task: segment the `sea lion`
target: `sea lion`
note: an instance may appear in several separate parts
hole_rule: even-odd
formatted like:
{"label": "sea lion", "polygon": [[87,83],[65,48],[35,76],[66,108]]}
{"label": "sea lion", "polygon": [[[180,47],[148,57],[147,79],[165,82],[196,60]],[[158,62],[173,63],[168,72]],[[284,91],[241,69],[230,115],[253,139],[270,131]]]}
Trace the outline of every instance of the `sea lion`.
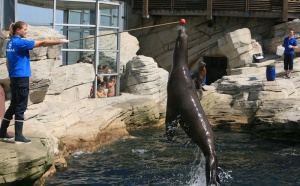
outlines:
{"label": "sea lion", "polygon": [[206,63],[204,62],[199,62],[198,66],[199,64],[198,70],[200,74],[200,79],[199,77],[201,88],[202,90],[202,85],[206,76],[207,71],[206,68]]}
{"label": "sea lion", "polygon": [[206,76],[206,63],[204,62],[200,62],[198,63],[198,67],[197,71],[189,73],[191,74],[191,77],[193,81],[196,88],[197,93],[199,100],[201,100],[203,95],[203,91],[207,91],[203,88],[203,83]]}
{"label": "sea lion", "polygon": [[214,135],[209,122],[198,99],[195,86],[189,74],[188,61],[188,40],[185,31],[185,27],[181,26],[178,29],[178,36],[175,42],[175,46],[173,56],[173,65],[169,77],[167,87],[167,107],[165,123],[166,125],[166,134],[168,139],[170,140],[174,137],[178,124],[179,123],[188,136],[197,144],[203,153],[206,159],[206,181],[209,185],[213,184],[218,185],[220,182],[217,173],[217,168],[218,166],[214,142]]}

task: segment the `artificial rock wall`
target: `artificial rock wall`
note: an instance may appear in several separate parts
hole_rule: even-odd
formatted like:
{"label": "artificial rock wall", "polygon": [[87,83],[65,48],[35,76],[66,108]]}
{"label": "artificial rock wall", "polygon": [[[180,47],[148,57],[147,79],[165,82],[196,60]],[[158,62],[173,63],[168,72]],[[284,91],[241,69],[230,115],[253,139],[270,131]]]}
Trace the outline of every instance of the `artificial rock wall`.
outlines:
{"label": "artificial rock wall", "polygon": [[[197,66],[197,61],[202,61],[204,56],[215,57],[226,57],[223,52],[224,48],[221,49],[218,43],[219,39],[225,37],[227,38],[226,34],[238,36],[241,38],[235,38],[235,40],[240,39],[241,45],[246,45],[242,48],[237,46],[237,50],[244,50],[242,51],[236,51],[240,57],[240,59],[233,56],[227,61],[231,61],[228,68],[235,68],[240,67],[252,60],[251,51],[248,55],[241,56],[242,54],[255,48],[252,52],[263,50],[265,49],[261,44],[263,39],[272,35],[270,28],[275,24],[275,20],[271,19],[263,19],[253,18],[249,19],[245,18],[229,17],[218,17],[214,18],[212,27],[208,27],[206,18],[203,16],[195,17],[197,16],[186,16],[186,25],[189,44],[188,59],[190,69],[194,70]],[[154,58],[158,65],[168,71],[170,71],[172,64],[172,55],[174,47],[174,39],[177,35],[176,24],[172,25],[169,25],[136,31],[130,32],[132,35],[136,36],[140,44],[140,49],[137,54],[148,56]],[[180,20],[182,18],[177,16],[169,17],[166,16],[162,17],[155,17],[148,19],[141,19],[140,16],[130,15],[131,17],[137,21],[131,21],[130,28],[160,24],[172,22]],[[233,34],[228,34],[231,32],[237,32]],[[238,43],[233,42],[235,46]],[[240,62],[239,60],[244,60],[244,62]],[[230,48],[235,49],[232,45]],[[249,32],[245,30],[247,28]]]}
{"label": "artificial rock wall", "polygon": [[[214,17],[212,27],[208,27],[205,16],[185,16],[187,32],[189,42],[188,59],[189,66],[191,70],[196,70],[198,61],[203,61],[203,57],[227,57],[227,75],[236,74],[238,70],[235,69],[250,67],[253,60],[253,54],[259,53],[275,55],[276,51],[278,45],[282,44],[283,38],[287,36],[290,28],[294,29],[296,33],[300,33],[299,20],[296,20],[285,23],[278,23],[276,19],[252,18],[224,17]],[[176,24],[146,29],[130,32],[132,35],[136,36],[140,44],[140,49],[137,54],[151,57],[159,64],[157,65],[170,72],[172,65],[172,57],[174,46],[174,39],[177,35]],[[149,26],[177,21],[183,17],[175,16],[154,16],[148,19],[142,19],[140,15],[135,15],[129,14],[130,19],[129,28],[134,28],[144,26]]]}

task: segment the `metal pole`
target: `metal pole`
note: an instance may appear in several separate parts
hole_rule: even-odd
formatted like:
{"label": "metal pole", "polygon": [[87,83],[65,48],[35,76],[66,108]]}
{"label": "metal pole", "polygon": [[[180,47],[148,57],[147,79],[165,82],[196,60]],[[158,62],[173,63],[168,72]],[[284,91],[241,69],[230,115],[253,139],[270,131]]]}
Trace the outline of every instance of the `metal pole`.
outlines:
{"label": "metal pole", "polygon": [[[117,75],[118,73],[116,81],[117,82],[116,85],[116,96],[119,96],[120,92],[120,56],[121,40],[121,35],[119,32],[117,35],[117,60],[116,58],[117,62],[116,64],[117,66]],[[121,28],[122,22],[122,12],[121,3],[119,6],[119,15],[118,20],[119,18],[118,24],[119,22],[118,28],[119,26],[119,31],[123,29]]]}
{"label": "metal pole", "polygon": [[14,13],[15,15],[14,22],[20,21],[18,19],[18,0],[15,0],[14,3]]}
{"label": "metal pole", "polygon": [[212,8],[212,0],[207,0],[207,18],[208,20],[212,20],[212,13],[213,15]]}
{"label": "metal pole", "polygon": [[54,0],[53,3],[53,28],[55,31],[56,21],[56,0]]}
{"label": "metal pole", "polygon": [[[97,98],[97,82],[98,80],[97,75],[98,71],[97,71],[99,63],[99,37],[95,37],[94,42],[94,50],[95,48],[94,57],[94,68],[95,72],[94,89],[94,97]],[[96,7],[95,5],[96,10],[95,13],[96,11],[95,26],[96,24],[95,31],[95,35],[99,35],[100,19],[100,12],[99,14],[100,8],[100,4],[99,0],[96,0]]]}
{"label": "metal pole", "polygon": [[282,21],[286,22],[287,20],[288,22],[288,8],[289,10],[288,4],[288,0],[283,0],[283,6],[282,17]]}
{"label": "metal pole", "polygon": [[3,0],[0,0],[0,30],[4,30],[3,29],[4,18],[3,20],[4,13],[4,9],[3,11],[4,7],[4,3]]}
{"label": "metal pole", "polygon": [[249,0],[246,0],[245,10],[248,14],[249,12]]}
{"label": "metal pole", "polygon": [[142,14],[143,18],[149,18],[149,6],[148,8],[149,1],[147,0],[143,0],[143,6],[142,10],[143,14],[142,12],[143,16]]}

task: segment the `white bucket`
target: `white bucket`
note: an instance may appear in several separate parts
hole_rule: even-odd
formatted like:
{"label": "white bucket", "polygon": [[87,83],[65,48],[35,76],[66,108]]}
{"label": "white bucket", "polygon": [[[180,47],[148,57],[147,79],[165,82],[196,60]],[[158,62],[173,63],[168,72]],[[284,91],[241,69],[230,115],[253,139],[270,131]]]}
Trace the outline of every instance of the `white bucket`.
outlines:
{"label": "white bucket", "polygon": [[285,48],[280,45],[276,47],[278,48],[277,49],[276,53],[278,56],[282,56],[284,52]]}

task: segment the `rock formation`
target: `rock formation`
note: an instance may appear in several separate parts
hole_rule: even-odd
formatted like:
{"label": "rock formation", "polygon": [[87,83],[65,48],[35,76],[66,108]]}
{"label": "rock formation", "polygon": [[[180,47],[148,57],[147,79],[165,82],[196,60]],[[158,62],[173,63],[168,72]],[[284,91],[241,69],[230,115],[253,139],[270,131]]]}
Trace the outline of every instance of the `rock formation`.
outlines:
{"label": "rock formation", "polygon": [[125,72],[121,79],[121,91],[122,91],[134,94],[145,95],[153,95],[154,101],[160,105],[160,113],[164,113],[166,108],[166,100],[167,96],[166,87],[168,79],[168,72],[162,69],[157,67],[157,63],[152,59],[153,58],[142,56],[135,57],[127,63]]}
{"label": "rock formation", "polygon": [[227,71],[228,75],[232,75],[231,69],[232,69],[249,66],[253,61],[253,55],[259,53],[263,53],[262,50],[262,45],[256,42],[256,40],[251,39],[251,34],[249,29],[247,28],[242,28],[244,29],[239,29],[235,31],[228,33],[223,37],[218,40],[218,46],[223,55],[227,57],[228,62],[227,63]]}
{"label": "rock formation", "polygon": [[[260,52],[265,49],[262,43],[264,38],[270,37],[273,38],[270,31],[275,22],[273,19],[240,18],[226,17],[219,17],[213,20],[213,27],[207,27],[207,19],[203,16],[196,17],[192,16],[185,16],[189,45],[188,61],[190,69],[193,70],[197,68],[197,61],[203,61],[203,57],[228,57],[221,51],[226,49],[218,46],[218,40],[230,33],[236,36],[232,41],[230,48],[232,49],[237,48],[237,51],[230,53],[231,57],[228,61],[231,61],[227,68],[228,75],[232,75],[230,73],[232,69],[237,68],[249,63],[252,59],[251,53]],[[169,71],[170,71],[172,64],[172,55],[174,47],[174,38],[176,35],[176,25],[159,27],[130,32],[130,33],[139,39],[140,49],[137,54],[152,57],[157,62],[159,66]],[[155,17],[148,19],[143,19],[139,16],[130,15],[131,22],[129,24],[130,29],[143,26],[151,26],[157,24],[161,24],[180,20],[180,17],[172,16]]]}
{"label": "rock formation", "polygon": [[299,135],[300,133],[299,127],[300,115],[298,114],[299,90],[300,73],[298,73],[300,58],[295,58],[295,71],[292,79],[286,79],[283,74],[283,62],[279,57],[278,60],[272,60],[261,63],[266,65],[270,63],[270,61],[274,63],[276,70],[276,77],[275,81],[267,81],[266,76],[266,66],[257,67],[263,70],[257,70],[257,72],[250,75],[239,75],[225,76],[211,85],[204,87],[208,89],[208,91],[204,91],[204,96],[201,102],[211,123],[211,124],[228,129],[232,130],[253,132],[253,134],[266,138],[294,141],[300,141]]}
{"label": "rock formation", "polygon": [[[123,44],[120,50],[120,66],[121,70],[125,67],[127,62],[132,59],[132,57],[136,55],[136,53],[139,49],[139,44],[138,40],[127,32],[120,33],[121,37],[120,39]],[[100,42],[99,47],[101,49],[117,50],[117,34],[111,34],[112,35],[102,36],[104,37],[99,37]],[[102,65],[108,64],[111,66],[115,66],[116,57],[116,53],[114,52],[100,52],[99,60],[99,64]],[[87,38],[85,44],[85,48],[92,49],[94,49],[94,38]],[[94,59],[94,52],[84,52],[83,58],[89,58]],[[108,32],[101,32],[102,35],[109,34],[111,33]]]}
{"label": "rock formation", "polygon": [[[158,122],[164,115],[165,95],[168,72],[162,69],[158,68],[156,63],[150,58],[135,56],[139,46],[121,51],[124,57],[120,59],[126,64],[126,60],[132,59],[134,57],[138,58],[140,63],[144,65],[134,67],[139,76],[143,81],[136,84],[136,86],[144,87],[142,92],[123,93],[122,96],[106,98],[102,98],[88,99],[89,93],[95,77],[94,69],[91,64],[81,63],[65,66],[58,65],[62,63],[57,57],[60,52],[60,45],[53,47],[47,47],[34,49],[31,53],[32,57],[31,63],[32,75],[30,78],[30,90],[28,107],[25,116],[24,135],[34,142],[26,146],[18,146],[13,143],[8,143],[0,142],[1,148],[0,159],[4,160],[0,165],[2,168],[0,172],[1,175],[0,184],[7,183],[17,184],[21,182],[30,184],[42,176],[53,165],[61,167],[65,167],[67,163],[64,159],[68,154],[77,151],[89,151],[96,150],[99,146],[116,138],[125,137],[129,137],[130,126],[143,125],[150,125]],[[1,31],[1,38],[0,79],[0,84],[4,87],[7,99],[6,104],[6,109],[9,105],[10,91],[9,84],[9,80],[5,62],[5,43],[7,43],[7,31]],[[63,38],[65,37],[50,29],[28,26],[28,39],[40,40],[50,38]],[[136,43],[136,38],[126,34],[124,42]],[[9,133],[13,134],[14,130],[14,123],[12,120],[11,125],[8,129]],[[154,89],[149,93],[147,93],[147,87]],[[151,68],[148,72],[144,67]],[[44,33],[42,36],[37,33]]]}

